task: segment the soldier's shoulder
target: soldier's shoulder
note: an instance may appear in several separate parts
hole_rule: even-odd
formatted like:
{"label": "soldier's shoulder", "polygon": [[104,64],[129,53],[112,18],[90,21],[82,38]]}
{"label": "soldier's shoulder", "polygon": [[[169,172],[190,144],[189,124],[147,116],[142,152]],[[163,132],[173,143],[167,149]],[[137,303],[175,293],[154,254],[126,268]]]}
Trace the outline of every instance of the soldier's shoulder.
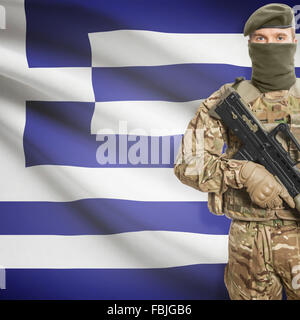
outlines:
{"label": "soldier's shoulder", "polygon": [[227,88],[231,87],[235,82],[229,82],[231,83],[226,83],[221,86],[215,91],[210,95],[210,97],[215,95],[218,94],[223,94]]}
{"label": "soldier's shoulder", "polygon": [[232,83],[226,83],[224,84],[215,91],[208,97],[205,100],[204,98],[203,105],[208,109],[209,109],[215,105],[220,101],[222,96],[226,90],[234,84],[234,82],[230,82]]}

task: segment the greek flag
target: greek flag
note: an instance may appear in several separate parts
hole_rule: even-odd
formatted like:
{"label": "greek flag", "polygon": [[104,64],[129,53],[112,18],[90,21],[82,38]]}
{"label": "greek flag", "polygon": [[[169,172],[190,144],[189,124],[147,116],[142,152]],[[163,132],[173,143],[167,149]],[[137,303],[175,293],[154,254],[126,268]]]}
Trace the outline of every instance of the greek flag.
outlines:
{"label": "greek flag", "polygon": [[[203,99],[207,97],[225,83],[232,82],[237,76],[251,77],[251,62],[248,56],[247,41],[242,34],[243,26],[249,15],[267,1],[249,1],[241,6],[234,1],[164,0],[109,0],[0,0],[0,270],[1,274],[0,299],[228,299],[223,278],[227,255],[229,219],[211,214],[207,208],[207,194],[183,185],[174,175],[173,166],[182,135]],[[299,53],[296,59],[296,67],[300,66]]]}

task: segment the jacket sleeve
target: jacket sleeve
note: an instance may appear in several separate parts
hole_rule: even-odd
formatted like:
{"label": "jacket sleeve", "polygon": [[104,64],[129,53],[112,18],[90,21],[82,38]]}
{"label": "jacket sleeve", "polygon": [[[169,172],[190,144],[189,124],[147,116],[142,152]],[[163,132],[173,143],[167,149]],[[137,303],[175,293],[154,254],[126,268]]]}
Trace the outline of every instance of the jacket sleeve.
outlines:
{"label": "jacket sleeve", "polygon": [[229,159],[227,154],[223,152],[224,143],[228,144],[228,134],[226,129],[219,120],[213,118],[208,114],[208,110],[219,102],[221,96],[229,84],[225,84],[220,89],[216,91],[209,97],[202,102],[195,115],[189,123],[181,142],[175,162],[174,170],[175,174],[182,183],[204,192],[209,192],[221,194],[225,192],[229,186],[238,189],[242,188],[243,186],[239,178],[239,172],[241,167],[246,161]]}

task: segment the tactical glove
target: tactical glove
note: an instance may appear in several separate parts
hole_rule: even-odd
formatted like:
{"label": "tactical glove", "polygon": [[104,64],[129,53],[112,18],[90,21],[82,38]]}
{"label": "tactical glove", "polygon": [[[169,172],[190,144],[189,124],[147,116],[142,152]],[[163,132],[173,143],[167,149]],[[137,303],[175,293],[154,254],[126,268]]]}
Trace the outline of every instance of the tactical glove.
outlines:
{"label": "tactical glove", "polygon": [[242,184],[246,187],[252,201],[258,205],[263,208],[268,208],[273,209],[282,205],[282,199],[286,201],[291,208],[295,208],[295,204],[293,199],[288,193],[285,187],[278,182],[274,176],[261,165],[250,161],[247,161],[242,167],[239,173],[239,176]]}

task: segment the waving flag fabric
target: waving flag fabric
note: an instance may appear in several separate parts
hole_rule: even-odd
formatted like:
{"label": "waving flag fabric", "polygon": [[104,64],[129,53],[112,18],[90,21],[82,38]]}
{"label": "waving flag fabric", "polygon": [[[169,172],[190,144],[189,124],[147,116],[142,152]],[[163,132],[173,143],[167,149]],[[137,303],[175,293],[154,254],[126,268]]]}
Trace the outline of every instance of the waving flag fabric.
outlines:
{"label": "waving flag fabric", "polygon": [[[236,1],[202,1],[78,0],[1,0],[0,4],[5,25],[0,31],[0,131],[1,158],[0,174],[0,266],[6,270],[6,290],[0,290],[0,299],[228,299],[223,280],[224,267],[227,261],[227,237],[230,221],[225,217],[214,216],[207,210],[207,195],[184,185],[178,181],[173,172],[174,160],[184,131],[197,109],[201,101],[226,82],[232,82],[238,76],[251,77],[251,65],[247,50],[247,41],[242,34],[243,25],[250,14],[260,6],[269,2],[251,1],[238,5]],[[300,67],[300,57],[297,53],[296,67]],[[293,2],[284,2],[293,7]]]}

